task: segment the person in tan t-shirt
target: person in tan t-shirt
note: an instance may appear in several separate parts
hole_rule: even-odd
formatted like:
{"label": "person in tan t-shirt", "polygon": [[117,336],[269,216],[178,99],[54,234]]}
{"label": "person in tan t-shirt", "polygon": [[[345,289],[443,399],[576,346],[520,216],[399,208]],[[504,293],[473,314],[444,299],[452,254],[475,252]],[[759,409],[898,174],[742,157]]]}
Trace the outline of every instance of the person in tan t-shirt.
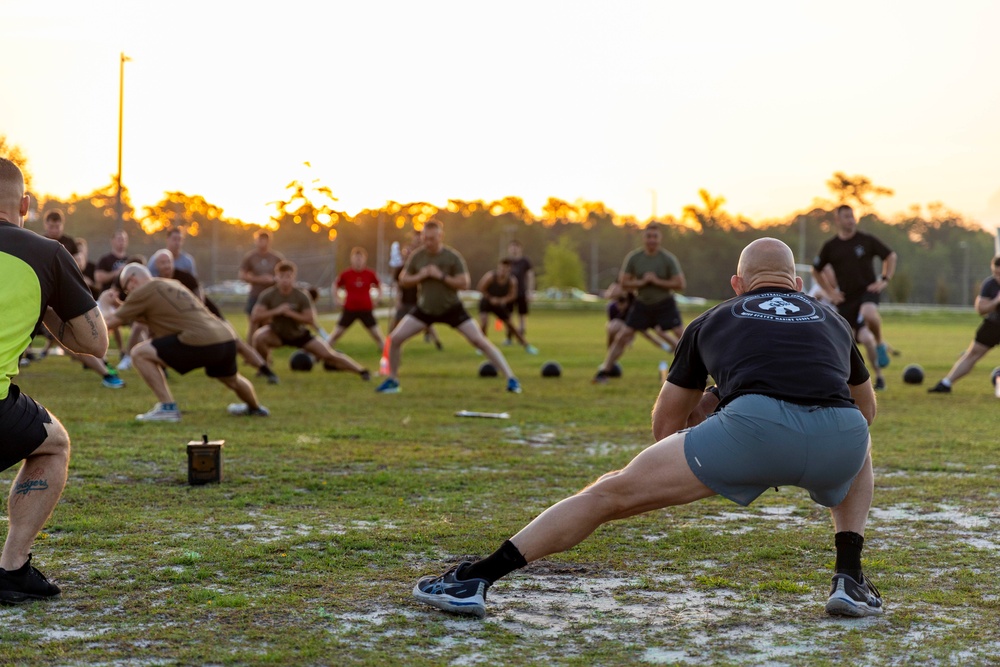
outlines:
{"label": "person in tan t-shirt", "polygon": [[180,412],[167,384],[164,369],[169,367],[182,374],[198,368],[204,368],[207,376],[217,379],[237,394],[245,402],[229,405],[231,414],[266,416],[270,413],[259,404],[252,382],[237,372],[235,332],[227,323],[215,317],[191,291],[176,280],[153,277],[143,264],[131,263],[122,268],[119,282],[128,296],[124,302],[107,320],[108,327],[112,328],[138,321],[149,327],[151,339],[136,345],[132,351],[133,365],[156,396],[158,402],[149,412],[135,416],[138,421],[180,421]]}

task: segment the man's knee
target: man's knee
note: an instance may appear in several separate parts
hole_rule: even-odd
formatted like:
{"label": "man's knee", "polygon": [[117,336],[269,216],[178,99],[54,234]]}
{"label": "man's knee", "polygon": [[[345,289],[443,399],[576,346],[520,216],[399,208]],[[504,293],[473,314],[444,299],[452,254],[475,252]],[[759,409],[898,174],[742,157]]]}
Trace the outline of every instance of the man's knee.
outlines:
{"label": "man's knee", "polygon": [[68,461],[71,448],[71,443],[69,435],[65,428],[58,420],[53,417],[51,422],[45,425],[47,436],[40,446],[28,457],[43,455],[56,455],[65,456]]}

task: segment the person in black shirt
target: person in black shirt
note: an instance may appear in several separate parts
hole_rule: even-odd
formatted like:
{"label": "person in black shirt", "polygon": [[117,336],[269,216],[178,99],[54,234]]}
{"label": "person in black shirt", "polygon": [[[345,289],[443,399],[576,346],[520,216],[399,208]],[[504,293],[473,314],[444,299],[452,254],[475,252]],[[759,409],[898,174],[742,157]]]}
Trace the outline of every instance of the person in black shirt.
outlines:
{"label": "person in black shirt", "polygon": [[127,253],[129,237],[126,231],[118,230],[111,236],[111,251],[99,258],[96,268],[96,279],[101,291],[108,289],[117,273],[130,261]]}
{"label": "person in black shirt", "polygon": [[[873,491],[869,427],[875,416],[875,397],[868,372],[854,344],[850,328],[834,311],[802,293],[791,250],[779,240],[764,237],[745,247],[731,284],[737,296],[704,313],[687,327],[678,343],[675,360],[653,409],[653,434],[659,441],[636,456],[624,469],[604,475],[586,489],[550,507],[488,557],[474,562],[464,561],[442,575],[420,578],[412,592],[418,600],[447,611],[484,617],[486,590],[498,579],[532,561],[574,547],[603,523],[670,506],[684,504],[719,494],[745,506],[770,487],[789,485],[805,488],[816,501],[831,508],[836,532],[836,572],[826,611],[835,615],[863,616],[883,613],[880,594],[860,570],[863,535]],[[684,428],[703,399],[708,376],[714,377],[721,400],[717,412],[692,428]]]}
{"label": "person in black shirt", "polygon": [[74,260],[80,251],[74,239],[64,233],[65,221],[65,215],[61,209],[56,208],[48,211],[43,215],[43,228],[45,237],[57,241],[66,248]]}
{"label": "person in black shirt", "polygon": [[[933,387],[929,389],[929,393],[950,393],[953,383],[970,372],[978,361],[992,348],[1000,345],[1000,255],[993,257],[991,264],[992,275],[983,281],[979,295],[975,298],[974,306],[978,314],[985,317],[977,330],[973,341],[970,345],[955,363],[947,375]],[[996,388],[997,396],[1000,397],[1000,380],[995,380],[998,386]]]}
{"label": "person in black shirt", "polygon": [[30,343],[35,331],[44,326],[67,348],[98,357],[105,355],[108,343],[106,325],[72,255],[61,245],[22,228],[30,204],[20,169],[9,159],[0,158],[0,273],[4,278],[0,286],[0,351],[0,471],[25,461],[11,484],[7,512],[7,534],[0,556],[0,602],[17,603],[57,596],[61,590],[31,565],[31,546],[57,504],[66,483],[70,456],[70,439],[65,427],[50,413],[11,382],[18,371],[18,358]]}
{"label": "person in black shirt", "polygon": [[484,274],[477,286],[477,290],[482,294],[479,306],[479,323],[484,336],[488,337],[488,318],[491,313],[501,322],[506,325],[508,332],[513,335],[529,354],[538,354],[538,349],[531,345],[527,341],[513,325],[511,321],[511,308],[518,298],[518,280],[511,275],[511,267],[512,261],[507,257],[498,262],[497,268]]}
{"label": "person in black shirt", "polygon": [[[523,253],[523,244],[515,238],[508,243],[508,257],[510,261],[511,273],[518,283],[516,300],[511,305],[512,316],[516,311],[519,319],[517,330],[520,334],[522,339],[526,337],[526,318],[529,312],[529,306],[535,286],[535,274],[532,263]],[[507,334],[505,344],[510,345],[513,334],[513,323],[509,322],[507,326]]]}
{"label": "person in black shirt", "polygon": [[[877,308],[881,294],[886,288],[895,271],[897,258],[896,253],[874,236],[858,231],[853,209],[847,205],[841,205],[836,210],[837,236],[825,242],[813,264],[813,277],[839,312],[854,328],[857,341],[865,347],[876,374],[875,389],[885,389],[885,382],[881,369],[890,364],[887,347],[882,336],[882,322]],[[882,260],[881,279],[876,279],[873,264],[875,256]],[[832,268],[833,280],[829,271],[826,267]]]}

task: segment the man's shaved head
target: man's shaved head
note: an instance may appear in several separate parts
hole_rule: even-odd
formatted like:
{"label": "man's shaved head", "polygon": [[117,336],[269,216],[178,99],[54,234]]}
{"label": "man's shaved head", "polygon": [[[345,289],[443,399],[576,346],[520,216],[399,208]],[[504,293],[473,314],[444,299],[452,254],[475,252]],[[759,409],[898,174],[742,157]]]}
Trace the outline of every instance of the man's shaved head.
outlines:
{"label": "man's shaved head", "polygon": [[801,289],[801,284],[796,276],[793,252],[785,243],[777,239],[765,237],[754,241],[744,248],[740,256],[736,276],[742,282],[743,292],[765,286],[780,287],[794,289]]}

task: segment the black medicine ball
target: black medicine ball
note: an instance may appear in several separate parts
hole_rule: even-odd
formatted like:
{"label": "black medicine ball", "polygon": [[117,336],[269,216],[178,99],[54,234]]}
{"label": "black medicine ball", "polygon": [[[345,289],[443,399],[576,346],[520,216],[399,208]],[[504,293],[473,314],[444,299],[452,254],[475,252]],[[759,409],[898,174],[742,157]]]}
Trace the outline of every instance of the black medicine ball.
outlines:
{"label": "black medicine ball", "polygon": [[484,361],[479,367],[478,373],[480,377],[498,377],[498,372],[496,368],[492,363],[488,361]]}
{"label": "black medicine ball", "polygon": [[541,368],[541,377],[561,377],[561,367],[556,361],[546,361]]}
{"label": "black medicine ball", "polygon": [[307,352],[301,349],[294,352],[291,356],[289,360],[291,370],[296,371],[311,371],[314,364],[314,358]]}
{"label": "black medicine ball", "polygon": [[912,364],[905,367],[903,373],[903,381],[908,384],[921,384],[924,379],[924,372],[921,366],[916,364]]}

